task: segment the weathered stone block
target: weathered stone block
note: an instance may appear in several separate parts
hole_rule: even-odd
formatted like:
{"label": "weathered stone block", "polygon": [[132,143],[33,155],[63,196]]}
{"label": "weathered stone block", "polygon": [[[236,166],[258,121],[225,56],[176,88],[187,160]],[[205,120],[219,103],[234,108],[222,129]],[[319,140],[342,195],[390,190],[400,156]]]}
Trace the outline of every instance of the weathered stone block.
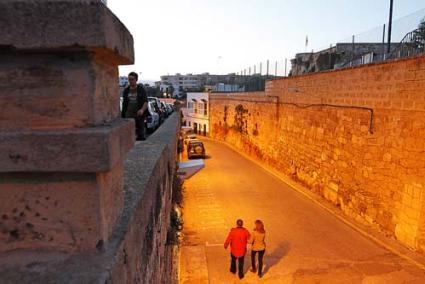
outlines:
{"label": "weathered stone block", "polygon": [[0,29],[0,43],[1,49],[15,52],[20,50],[25,51],[33,51],[38,50],[48,53],[56,52],[62,54],[68,51],[73,53],[81,51],[91,51],[102,50],[109,58],[112,65],[129,64],[134,63],[133,38],[126,28],[110,10],[98,0],[79,0],[67,1],[45,0],[31,0],[27,1],[15,0],[2,0],[0,4],[0,26],[5,28]]}
{"label": "weathered stone block", "polygon": [[0,174],[0,252],[4,252],[19,249],[51,249],[70,252],[95,251],[101,249],[106,245],[123,207],[123,164],[119,163],[111,171],[97,174],[93,173],[18,173]]}
{"label": "weathered stone block", "polygon": [[18,54],[14,55],[6,54],[0,54],[0,87],[2,91],[0,95],[0,107],[2,111],[0,115],[0,129],[6,130],[49,129],[69,128],[99,125],[113,120],[119,116],[119,92],[117,82],[118,68],[103,63],[92,55],[83,52],[75,54]]}
{"label": "weathered stone block", "polygon": [[4,132],[0,133],[0,168],[2,172],[26,172],[30,171],[37,172],[101,172],[108,171],[113,168],[116,164],[123,160],[126,154],[134,146],[134,122],[130,120],[118,120],[108,125],[88,128],[48,131],[28,131]]}

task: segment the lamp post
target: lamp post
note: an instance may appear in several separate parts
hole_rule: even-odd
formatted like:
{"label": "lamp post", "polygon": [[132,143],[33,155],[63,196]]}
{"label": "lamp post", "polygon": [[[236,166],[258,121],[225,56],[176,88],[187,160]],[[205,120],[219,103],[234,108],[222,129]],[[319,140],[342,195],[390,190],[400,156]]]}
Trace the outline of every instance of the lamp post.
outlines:
{"label": "lamp post", "polygon": [[389,15],[388,32],[388,38],[387,49],[387,53],[390,53],[391,43],[392,24],[393,6],[393,0],[390,0],[390,8]]}

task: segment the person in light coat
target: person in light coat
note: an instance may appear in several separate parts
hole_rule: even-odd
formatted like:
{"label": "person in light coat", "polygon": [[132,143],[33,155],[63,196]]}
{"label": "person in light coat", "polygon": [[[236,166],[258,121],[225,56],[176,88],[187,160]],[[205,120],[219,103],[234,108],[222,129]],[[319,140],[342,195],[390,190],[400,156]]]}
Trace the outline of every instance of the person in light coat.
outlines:
{"label": "person in light coat", "polygon": [[256,256],[258,253],[258,276],[261,278],[263,275],[263,257],[265,253],[266,246],[265,241],[265,231],[263,222],[260,220],[256,220],[255,223],[255,227],[250,237],[250,238],[249,242],[252,244],[251,249],[251,255],[252,269],[251,271],[255,273],[257,272],[256,265]]}

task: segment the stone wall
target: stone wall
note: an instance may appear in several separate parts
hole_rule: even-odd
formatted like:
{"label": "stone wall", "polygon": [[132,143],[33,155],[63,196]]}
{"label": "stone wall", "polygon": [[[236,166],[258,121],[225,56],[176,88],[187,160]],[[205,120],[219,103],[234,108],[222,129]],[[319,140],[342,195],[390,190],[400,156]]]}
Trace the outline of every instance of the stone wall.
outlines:
{"label": "stone wall", "polygon": [[170,220],[172,205],[172,187],[177,165],[177,139],[179,131],[179,113],[174,113],[158,130],[145,141],[137,145],[129,154],[125,164],[124,181],[125,198],[127,206],[124,210],[122,227],[118,228],[116,238],[118,249],[115,257],[110,279],[112,283],[173,283],[173,244],[168,242],[167,235],[171,225]]}
{"label": "stone wall", "polygon": [[[13,250],[0,254],[0,283],[155,283],[173,283],[173,244],[168,242],[167,233],[170,228],[170,216],[172,208],[171,196],[177,156],[177,138],[179,127],[179,116],[177,113],[169,117],[165,124],[146,140],[138,144],[130,151],[124,164],[123,203],[123,209],[107,245],[99,245],[96,252],[85,252],[73,254],[55,250]],[[58,180],[56,186],[67,185],[67,180]],[[71,194],[69,208],[77,206]],[[111,200],[105,202],[116,205],[116,199]],[[48,204],[46,200],[41,199],[42,204]]]}
{"label": "stone wall", "polygon": [[331,201],[348,215],[378,226],[387,233],[394,236],[402,243],[411,248],[424,252],[425,248],[425,107],[425,56],[408,59],[335,71],[281,79],[268,82],[264,93],[212,94],[210,98],[210,133],[212,137],[223,140],[263,162]]}
{"label": "stone wall", "polygon": [[176,168],[177,151],[176,142],[180,116],[174,114],[148,141],[134,146],[134,120],[119,118],[118,65],[134,64],[133,38],[125,27],[100,0],[36,0],[30,1],[8,0],[0,2],[0,23],[7,29],[0,29],[0,151],[0,283],[172,283],[172,247],[167,241],[171,210],[171,189]]}

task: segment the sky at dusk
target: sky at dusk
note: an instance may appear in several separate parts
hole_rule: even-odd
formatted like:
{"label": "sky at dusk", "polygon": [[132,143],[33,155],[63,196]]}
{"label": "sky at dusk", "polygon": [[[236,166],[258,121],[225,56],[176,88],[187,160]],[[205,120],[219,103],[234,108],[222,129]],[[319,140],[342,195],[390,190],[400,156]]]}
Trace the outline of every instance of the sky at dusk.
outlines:
{"label": "sky at dusk", "polygon": [[[293,58],[296,53],[323,49],[337,42],[350,41],[353,34],[364,41],[382,41],[382,25],[388,21],[390,0],[214,0],[108,0],[108,6],[126,26],[133,35],[135,44],[135,66],[120,66],[120,74],[124,75],[133,70],[140,73],[143,80],[159,80],[160,75],[180,73],[201,73],[205,72],[223,74],[240,71],[245,68],[266,60],[281,60]],[[415,28],[419,20],[425,16],[425,0],[394,0],[394,41],[399,41],[400,36]],[[416,13],[409,17],[404,17],[412,13]],[[309,42],[306,48],[306,36]]]}

